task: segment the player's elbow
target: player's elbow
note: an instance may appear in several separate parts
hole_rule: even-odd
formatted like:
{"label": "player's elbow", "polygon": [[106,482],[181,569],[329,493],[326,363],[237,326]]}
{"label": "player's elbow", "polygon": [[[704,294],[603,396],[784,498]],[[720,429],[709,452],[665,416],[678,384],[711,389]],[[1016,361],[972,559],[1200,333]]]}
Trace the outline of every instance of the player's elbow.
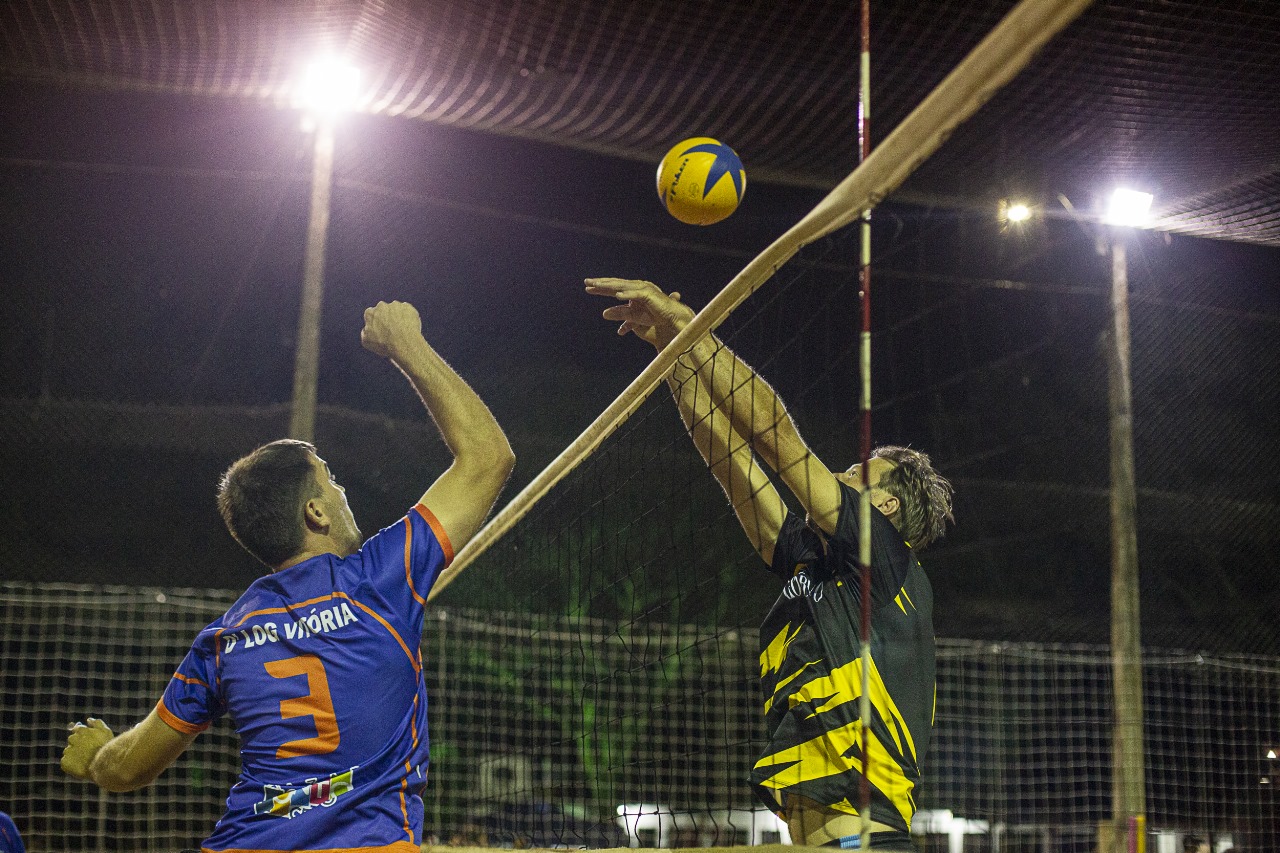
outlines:
{"label": "player's elbow", "polygon": [[493,483],[499,488],[506,482],[514,468],[516,459],[514,452],[504,437],[500,442],[494,442],[459,455],[456,460],[456,464],[467,473],[468,479],[477,482]]}
{"label": "player's elbow", "polygon": [[505,475],[509,475],[514,469],[516,461],[516,455],[508,442],[504,439],[503,446],[503,450],[501,454],[500,466]]}
{"label": "player's elbow", "polygon": [[516,455],[504,436],[501,445],[492,451],[492,459],[488,462],[495,474],[504,484],[514,469],[516,461]]}

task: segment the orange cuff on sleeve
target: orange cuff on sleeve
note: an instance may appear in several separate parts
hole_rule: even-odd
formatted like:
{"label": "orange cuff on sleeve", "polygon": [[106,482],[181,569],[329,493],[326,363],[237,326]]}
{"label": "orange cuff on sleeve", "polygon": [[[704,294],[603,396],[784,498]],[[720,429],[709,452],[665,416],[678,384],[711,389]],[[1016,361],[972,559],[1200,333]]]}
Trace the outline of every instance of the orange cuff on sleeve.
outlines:
{"label": "orange cuff on sleeve", "polygon": [[444,529],[434,514],[424,504],[417,504],[414,508],[430,527],[441,545],[445,558],[445,568],[453,561],[455,554],[453,547]]}
{"label": "orange cuff on sleeve", "polygon": [[157,704],[156,709],[157,715],[171,728],[181,733],[191,735],[198,734],[209,728],[210,724],[197,725],[188,722],[177,717],[165,706],[162,698]]}

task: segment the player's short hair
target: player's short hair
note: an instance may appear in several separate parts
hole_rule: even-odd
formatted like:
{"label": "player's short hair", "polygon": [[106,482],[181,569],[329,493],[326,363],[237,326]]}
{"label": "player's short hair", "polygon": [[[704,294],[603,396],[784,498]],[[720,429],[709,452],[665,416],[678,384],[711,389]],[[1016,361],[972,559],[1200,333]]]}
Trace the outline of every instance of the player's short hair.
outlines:
{"label": "player's short hair", "polygon": [[232,537],[253,556],[272,569],[299,553],[303,544],[305,502],[321,494],[311,459],[315,449],[311,443],[290,439],[282,439],[263,445],[232,464],[222,476],[217,497],[219,511]]}
{"label": "player's short hair", "polygon": [[948,522],[954,523],[952,509],[953,485],[935,470],[929,457],[924,453],[905,447],[888,445],[876,448],[871,455],[892,462],[895,468],[881,476],[878,486],[899,499],[900,507],[896,525],[905,540],[917,549],[922,549],[943,536]]}

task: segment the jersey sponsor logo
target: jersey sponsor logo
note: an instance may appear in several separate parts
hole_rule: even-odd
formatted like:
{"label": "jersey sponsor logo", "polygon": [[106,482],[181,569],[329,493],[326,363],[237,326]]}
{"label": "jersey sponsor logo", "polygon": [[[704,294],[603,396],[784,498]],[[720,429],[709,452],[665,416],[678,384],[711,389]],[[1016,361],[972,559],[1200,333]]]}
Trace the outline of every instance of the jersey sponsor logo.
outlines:
{"label": "jersey sponsor logo", "polygon": [[351,623],[360,621],[346,601],[330,607],[321,609],[313,607],[309,613],[285,622],[282,627],[273,622],[250,626],[238,631],[228,633],[222,637],[224,645],[223,653],[228,654],[238,647],[248,649],[278,642],[282,636],[287,640],[301,639],[338,630]]}
{"label": "jersey sponsor logo", "polygon": [[356,768],[351,769],[323,780],[314,781],[302,787],[292,789],[271,785],[263,785],[264,800],[254,805],[254,814],[271,816],[290,819],[314,807],[328,807],[334,804],[338,797],[354,789],[353,775]]}
{"label": "jersey sponsor logo", "polygon": [[822,584],[813,582],[806,571],[800,570],[783,586],[782,594],[790,601],[800,597],[808,597],[815,603],[820,602],[824,596],[824,589]]}

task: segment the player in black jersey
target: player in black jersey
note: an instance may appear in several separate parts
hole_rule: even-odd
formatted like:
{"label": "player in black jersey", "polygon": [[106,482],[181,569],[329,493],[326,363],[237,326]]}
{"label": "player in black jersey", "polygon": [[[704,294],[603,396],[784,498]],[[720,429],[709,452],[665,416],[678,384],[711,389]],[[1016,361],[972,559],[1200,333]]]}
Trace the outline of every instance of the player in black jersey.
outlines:
{"label": "player in black jersey", "polygon": [[[863,480],[861,465],[834,474],[808,449],[772,388],[715,337],[708,334],[679,359],[668,380],[692,438],[733,505],[746,534],[770,569],[783,580],[783,591],[762,625],[760,661],[770,742],[750,775],[759,797],[788,821],[793,843],[854,849],[860,845],[859,791],[864,767],[869,767],[871,845],[876,850],[912,850],[910,826],[932,727],[936,693],[931,587],[914,554],[943,534],[951,513],[952,488],[922,453],[902,447],[878,447],[868,464],[871,541],[871,641],[869,762],[865,765],[859,708],[862,686],[859,632],[861,602],[858,516]],[[661,349],[688,323],[693,311],[649,282],[589,278],[586,291],[625,302],[605,310],[604,318],[623,322],[618,333],[632,332]],[[805,507],[807,518],[790,513],[759,462],[773,470]]]}

